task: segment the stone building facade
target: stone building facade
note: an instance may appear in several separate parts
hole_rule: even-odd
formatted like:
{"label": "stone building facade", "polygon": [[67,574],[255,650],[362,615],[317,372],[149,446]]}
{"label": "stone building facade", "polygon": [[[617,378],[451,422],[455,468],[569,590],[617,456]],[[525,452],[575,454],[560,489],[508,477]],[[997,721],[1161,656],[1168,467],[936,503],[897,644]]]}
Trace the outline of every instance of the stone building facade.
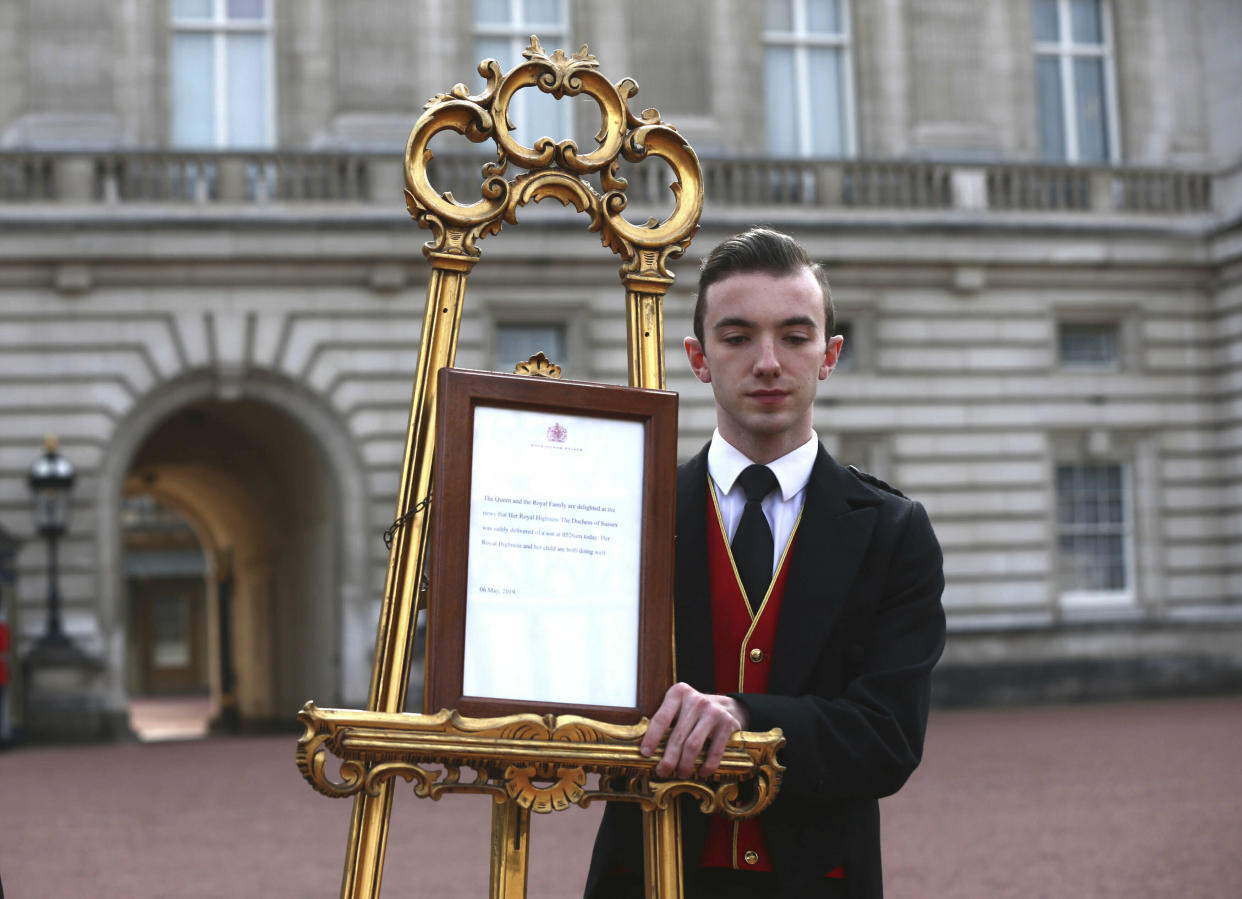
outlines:
{"label": "stone building facade", "polygon": [[[792,231],[827,265],[850,354],[816,406],[816,429],[838,458],[875,472],[926,504],[945,549],[950,640],[939,686],[944,697],[1101,694],[1239,684],[1242,667],[1242,202],[1242,12],[1232,0],[688,0],[677,4],[594,0],[137,0],[114,4],[15,0],[0,9],[0,528],[23,540],[7,615],[19,654],[42,632],[47,557],[32,531],[24,476],[49,431],[79,473],[60,569],[67,631],[102,667],[96,694],[116,723],[134,694],[202,688],[245,723],[290,719],[301,703],[363,705],[387,556],[380,536],[392,519],[426,284],[422,234],[404,213],[400,159],[424,99],[472,76],[483,55],[513,65],[532,32],[549,48],[588,45],[611,80],[634,76],[641,94],[698,149],[708,189],[704,220],[665,303],[669,387],[681,393],[680,455],[688,456],[711,434],[712,398],[682,363],[698,257],[722,237],[756,222]],[[465,367],[511,367],[516,352],[546,347],[575,379],[625,382],[625,321],[616,261],[570,212],[538,208],[485,243],[471,278],[456,364]],[[590,144],[592,107],[530,98],[527,120]],[[634,221],[672,207],[659,170],[632,172]],[[480,161],[465,143],[441,147],[444,183],[465,197]]]}

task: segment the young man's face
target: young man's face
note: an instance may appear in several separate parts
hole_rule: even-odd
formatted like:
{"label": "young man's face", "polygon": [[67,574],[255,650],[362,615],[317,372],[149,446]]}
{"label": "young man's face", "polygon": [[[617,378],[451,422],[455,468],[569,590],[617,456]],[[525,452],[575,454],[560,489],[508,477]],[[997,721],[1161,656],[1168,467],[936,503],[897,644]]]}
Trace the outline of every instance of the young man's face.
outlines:
{"label": "young man's face", "polygon": [[691,336],[684,343],[692,370],[700,380],[712,386],[717,408],[717,423],[723,437],[757,463],[767,463],[806,442],[811,436],[813,402],[819,381],[826,379],[836,365],[843,338],[826,336],[823,297],[819,283],[810,269],[804,268],[793,274],[777,275],[764,272],[743,272],[727,276],[706,289],[703,344]]}

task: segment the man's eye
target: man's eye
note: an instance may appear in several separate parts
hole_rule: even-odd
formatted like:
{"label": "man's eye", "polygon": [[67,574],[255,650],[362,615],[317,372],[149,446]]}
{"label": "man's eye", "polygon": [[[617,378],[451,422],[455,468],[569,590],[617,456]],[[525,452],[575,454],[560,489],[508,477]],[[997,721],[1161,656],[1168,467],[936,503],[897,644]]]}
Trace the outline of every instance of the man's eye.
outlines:
{"label": "man's eye", "polygon": [[801,345],[807,343],[810,339],[807,335],[795,333],[787,335],[786,334],[785,341],[797,345]]}
{"label": "man's eye", "polygon": [[745,335],[737,334],[723,336],[722,342],[728,345],[740,345],[746,342],[747,338]]}

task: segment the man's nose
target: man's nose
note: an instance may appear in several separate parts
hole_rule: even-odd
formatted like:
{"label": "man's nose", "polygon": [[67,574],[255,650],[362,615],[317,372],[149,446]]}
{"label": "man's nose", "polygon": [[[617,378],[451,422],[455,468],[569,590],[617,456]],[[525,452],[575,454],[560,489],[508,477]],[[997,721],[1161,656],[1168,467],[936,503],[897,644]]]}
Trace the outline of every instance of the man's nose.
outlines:
{"label": "man's nose", "polygon": [[776,346],[774,340],[762,339],[757,342],[757,353],[754,363],[754,370],[756,374],[774,375],[780,373],[780,363],[776,353]]}

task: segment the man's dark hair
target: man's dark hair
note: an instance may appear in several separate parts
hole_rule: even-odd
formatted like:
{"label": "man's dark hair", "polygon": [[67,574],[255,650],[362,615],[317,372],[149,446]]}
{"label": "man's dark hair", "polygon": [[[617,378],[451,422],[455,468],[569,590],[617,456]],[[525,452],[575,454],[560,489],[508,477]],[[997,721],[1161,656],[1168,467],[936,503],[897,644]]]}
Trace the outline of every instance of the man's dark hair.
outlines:
{"label": "man's dark hair", "polygon": [[811,259],[804,248],[789,235],[764,227],[756,227],[726,239],[712,249],[701,265],[693,322],[694,335],[702,345],[704,341],[704,321],[707,289],[713,284],[737,273],[762,272],[777,275],[793,275],[803,268],[809,269],[821,286],[825,316],[825,339],[835,334],[835,312],[827,276],[822,266]]}

